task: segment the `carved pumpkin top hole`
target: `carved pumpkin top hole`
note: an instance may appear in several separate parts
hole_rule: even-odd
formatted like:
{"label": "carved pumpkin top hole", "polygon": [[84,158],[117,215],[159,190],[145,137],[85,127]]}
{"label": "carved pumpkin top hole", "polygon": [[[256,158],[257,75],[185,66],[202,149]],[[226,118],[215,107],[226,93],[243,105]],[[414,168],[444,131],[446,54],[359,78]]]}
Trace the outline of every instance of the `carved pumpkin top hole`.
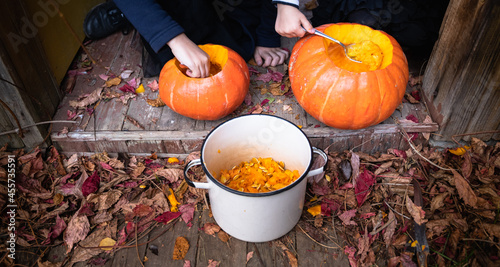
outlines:
{"label": "carved pumpkin top hole", "polygon": [[357,60],[363,63],[357,63],[350,60],[346,57],[341,46],[327,39],[324,39],[325,50],[331,60],[339,67],[354,72],[360,72],[373,71],[387,67],[392,61],[393,47],[388,37],[380,32],[363,25],[351,24],[336,24],[325,29],[325,34],[329,35],[333,37],[347,45],[354,44],[348,48],[348,55]]}

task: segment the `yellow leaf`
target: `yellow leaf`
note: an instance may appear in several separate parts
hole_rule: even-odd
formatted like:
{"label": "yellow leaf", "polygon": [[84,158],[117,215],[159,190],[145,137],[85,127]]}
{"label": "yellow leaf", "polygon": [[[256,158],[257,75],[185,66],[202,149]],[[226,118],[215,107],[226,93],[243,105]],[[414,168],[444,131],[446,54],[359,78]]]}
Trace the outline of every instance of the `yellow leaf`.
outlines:
{"label": "yellow leaf", "polygon": [[418,241],[416,240],[411,243],[411,247],[416,247],[418,243]]}
{"label": "yellow leaf", "polygon": [[169,195],[167,197],[171,205],[171,211],[175,212],[179,211],[178,210],[177,206],[180,204],[176,199],[172,189],[170,187],[169,190]]}
{"label": "yellow leaf", "polygon": [[106,87],[110,87],[115,85],[119,85],[121,83],[121,79],[120,77],[116,77],[106,81],[105,83]]}
{"label": "yellow leaf", "polygon": [[146,188],[146,185],[140,185],[139,187],[143,189]]}
{"label": "yellow leaf", "polygon": [[159,95],[157,98],[158,99],[147,99],[146,101],[150,106],[157,107],[161,107],[166,105],[162,100]]}
{"label": "yellow leaf", "polygon": [[308,201],[312,202],[317,200],[318,198],[319,197],[315,196],[313,197]]}
{"label": "yellow leaf", "polygon": [[143,93],[145,92],[145,88],[144,88],[143,84],[139,84],[141,85],[134,91],[138,94]]}
{"label": "yellow leaf", "polygon": [[[107,238],[102,239],[99,244],[99,247],[101,247],[114,246],[116,243],[116,241],[111,238],[107,237]],[[103,248],[101,249],[107,251],[112,250],[112,248]]]}
{"label": "yellow leaf", "polygon": [[463,156],[461,155],[465,154],[466,150],[469,150],[470,148],[470,146],[465,146],[465,150],[463,147],[459,147],[455,149],[449,149],[448,151],[453,154],[459,156]]}
{"label": "yellow leaf", "polygon": [[169,158],[168,159],[168,163],[178,163],[179,161],[180,160],[175,157],[171,157]]}
{"label": "yellow leaf", "polygon": [[329,175],[325,175],[325,179],[329,182],[331,181],[331,177]]}
{"label": "yellow leaf", "polygon": [[307,210],[311,215],[315,216],[321,214],[321,205],[317,205],[312,207]]}
{"label": "yellow leaf", "polygon": [[300,125],[296,125],[300,128],[304,127],[301,125]]}

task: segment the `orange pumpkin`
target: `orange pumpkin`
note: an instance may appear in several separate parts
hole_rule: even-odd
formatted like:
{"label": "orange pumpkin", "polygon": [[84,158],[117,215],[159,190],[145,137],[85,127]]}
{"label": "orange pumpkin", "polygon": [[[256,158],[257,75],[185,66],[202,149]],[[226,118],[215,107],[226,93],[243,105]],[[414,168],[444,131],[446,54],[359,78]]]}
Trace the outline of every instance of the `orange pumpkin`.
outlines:
{"label": "orange pumpkin", "polygon": [[363,25],[348,23],[322,25],[316,29],[339,40],[345,44],[356,44],[348,53],[364,63],[357,63],[350,60],[346,57],[341,46],[327,39],[313,35],[306,35],[295,44],[290,58],[289,69],[289,75],[293,92],[300,105],[313,117],[329,126],[341,129],[360,129],[380,123],[389,117],[401,102],[404,95],[409,76],[408,65],[406,58],[400,46],[394,38],[384,32],[375,30]]}
{"label": "orange pumpkin", "polygon": [[192,78],[186,75],[186,68],[175,58],[167,62],[162,69],[159,79],[159,93],[162,101],[174,111],[184,116],[199,120],[217,120],[229,114],[242,104],[249,88],[249,71],[246,63],[242,57],[234,51],[227,47],[219,45],[208,44],[198,46],[210,56],[211,65],[210,76],[205,78]]}

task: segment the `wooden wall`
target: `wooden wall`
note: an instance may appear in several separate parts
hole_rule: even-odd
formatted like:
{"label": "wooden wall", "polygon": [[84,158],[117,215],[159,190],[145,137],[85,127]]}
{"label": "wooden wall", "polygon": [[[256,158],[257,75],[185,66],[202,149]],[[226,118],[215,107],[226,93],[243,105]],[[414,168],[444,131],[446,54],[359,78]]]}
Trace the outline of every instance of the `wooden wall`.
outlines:
{"label": "wooden wall", "polygon": [[[440,130],[435,137],[439,140],[451,140],[452,135],[500,130],[500,0],[451,0],[441,27],[439,38],[435,45],[426,69],[423,81],[423,93],[434,121],[440,125]],[[500,140],[500,132],[487,134],[473,135],[484,140],[494,139]],[[471,136],[466,136],[466,140]]]}

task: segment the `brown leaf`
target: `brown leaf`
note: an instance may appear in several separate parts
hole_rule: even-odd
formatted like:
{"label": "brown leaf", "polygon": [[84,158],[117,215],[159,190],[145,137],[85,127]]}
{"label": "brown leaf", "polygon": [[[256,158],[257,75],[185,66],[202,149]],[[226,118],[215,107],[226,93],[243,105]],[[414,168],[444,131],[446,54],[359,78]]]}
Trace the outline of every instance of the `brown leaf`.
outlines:
{"label": "brown leaf", "polygon": [[431,212],[433,212],[438,209],[444,206],[444,201],[449,194],[448,192],[444,192],[444,193],[439,194],[432,198],[431,205]]}
{"label": "brown leaf", "polygon": [[222,230],[220,231],[219,231],[217,235],[218,235],[218,237],[222,242],[226,243],[228,242],[230,238],[228,234]]}
{"label": "brown leaf", "polygon": [[88,260],[93,257],[100,254],[103,251],[100,249],[89,249],[84,247],[98,247],[101,241],[105,238],[113,238],[113,232],[116,232],[116,229],[110,224],[106,227],[96,228],[90,235],[80,242],[80,246],[76,246],[69,265],[70,267],[74,263]]}
{"label": "brown leaf", "polygon": [[114,85],[119,85],[121,83],[121,79],[120,77],[116,77],[111,79],[110,79],[105,82],[105,86],[107,87],[116,86]]}
{"label": "brown leaf", "polygon": [[467,180],[470,176],[472,172],[472,165],[470,153],[466,152],[465,153],[463,156],[463,162],[461,167],[463,176]]}
{"label": "brown leaf", "polygon": [[465,204],[469,205],[472,207],[476,208],[477,206],[477,197],[467,181],[457,172],[454,170],[452,170],[454,177],[455,185],[459,194],[460,198],[464,200]]}
{"label": "brown leaf", "polygon": [[[388,217],[388,222],[390,222],[385,231],[383,235],[384,239],[384,241],[386,244],[386,248],[388,248],[390,244],[391,246],[393,236],[395,232],[397,224],[397,221],[395,216],[392,210],[390,210]],[[392,219],[392,223],[391,221]]]}
{"label": "brown leaf", "polygon": [[88,220],[87,216],[80,216],[76,212],[70,221],[64,233],[64,240],[66,244],[67,248],[66,253],[70,252],[75,244],[82,240],[86,238],[90,230],[90,224]]}
{"label": "brown leaf", "polygon": [[106,210],[113,206],[119,199],[122,194],[123,193],[119,190],[114,190],[116,189],[102,193],[98,194],[94,194],[89,200],[89,202],[96,204],[97,210]]}
{"label": "brown leaf", "polygon": [[406,196],[406,207],[408,211],[416,223],[420,225],[428,221],[424,218],[425,217],[425,213],[422,208],[422,207],[415,205],[409,197],[410,196]]}
{"label": "brown leaf", "polygon": [[358,154],[353,152],[352,153],[351,157],[352,175],[352,183],[355,187],[356,185],[356,181],[359,175],[360,162],[360,158]]}
{"label": "brown leaf", "polygon": [[308,10],[312,10],[318,7],[318,4],[316,0],[312,0],[306,3],[305,4],[305,9]]}
{"label": "brown leaf", "polygon": [[217,224],[213,223],[205,223],[203,227],[204,232],[209,235],[215,236],[215,233],[219,232],[222,229]]}
{"label": "brown leaf", "polygon": [[162,107],[166,105],[162,100],[159,95],[156,99],[146,99],[147,104],[151,105],[149,106],[158,107]]}
{"label": "brown leaf", "polygon": [[174,183],[183,178],[184,173],[183,170],[174,168],[164,168],[160,169],[157,169],[155,172],[156,175],[161,176],[167,179],[170,183]]}
{"label": "brown leaf", "polygon": [[74,101],[74,100],[69,101],[69,105],[74,108],[86,108],[86,107],[95,103],[99,100],[100,100],[100,96],[102,91],[102,88],[97,88],[97,89],[93,91],[93,92],[86,96],[82,99],[78,101]]}
{"label": "brown leaf", "polygon": [[484,230],[485,229],[488,233],[488,234],[493,236],[497,238],[500,238],[500,224],[491,224],[483,223]]}
{"label": "brown leaf", "polygon": [[176,238],[174,248],[173,255],[173,259],[176,260],[183,260],[188,251],[190,246],[188,240],[184,237],[180,236]]}
{"label": "brown leaf", "polygon": [[298,261],[296,257],[291,251],[287,250],[285,252],[288,258],[290,266],[293,267],[298,267]]}

